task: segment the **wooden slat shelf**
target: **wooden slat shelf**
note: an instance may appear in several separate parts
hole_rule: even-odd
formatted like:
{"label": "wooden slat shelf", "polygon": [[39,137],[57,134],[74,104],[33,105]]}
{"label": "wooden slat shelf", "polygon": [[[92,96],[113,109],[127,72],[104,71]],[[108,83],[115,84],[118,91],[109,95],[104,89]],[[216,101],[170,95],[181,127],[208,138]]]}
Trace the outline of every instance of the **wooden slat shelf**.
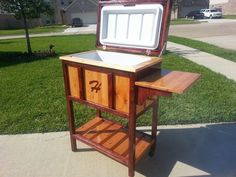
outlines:
{"label": "wooden slat shelf", "polygon": [[[73,137],[89,145],[99,151],[124,164],[128,166],[128,156],[129,158],[128,152],[128,148],[129,142],[127,129],[121,125],[109,120],[103,119],[99,117],[95,117],[95,118],[91,120],[76,130]],[[136,163],[140,159],[151,146],[153,143],[152,137],[136,130],[136,146],[135,153]]]}
{"label": "wooden slat shelf", "polygon": [[177,71],[157,70],[158,71],[140,80],[135,82],[135,85],[140,86],[146,88],[164,91],[168,92],[181,94],[185,92],[188,88],[200,78],[200,74],[185,72]]}

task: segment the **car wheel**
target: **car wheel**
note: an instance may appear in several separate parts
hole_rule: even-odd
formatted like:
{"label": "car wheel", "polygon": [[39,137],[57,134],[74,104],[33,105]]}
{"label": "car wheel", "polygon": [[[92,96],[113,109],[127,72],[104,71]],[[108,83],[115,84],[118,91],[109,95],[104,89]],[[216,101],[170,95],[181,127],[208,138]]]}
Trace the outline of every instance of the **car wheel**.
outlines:
{"label": "car wheel", "polygon": [[212,15],[211,14],[209,18],[212,19]]}

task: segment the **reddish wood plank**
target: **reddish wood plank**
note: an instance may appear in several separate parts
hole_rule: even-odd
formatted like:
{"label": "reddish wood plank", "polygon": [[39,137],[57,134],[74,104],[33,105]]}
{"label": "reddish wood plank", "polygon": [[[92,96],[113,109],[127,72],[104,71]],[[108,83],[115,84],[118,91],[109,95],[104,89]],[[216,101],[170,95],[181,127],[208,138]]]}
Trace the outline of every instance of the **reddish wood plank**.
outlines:
{"label": "reddish wood plank", "polygon": [[108,149],[112,149],[112,150],[119,146],[120,144],[128,138],[128,135],[121,129],[119,130],[108,140],[102,144],[102,145]]}
{"label": "reddish wood plank", "polygon": [[176,93],[180,94],[184,92],[195,82],[200,78],[200,74],[187,72],[175,71],[158,70],[157,72],[140,80],[135,82],[135,85],[139,86],[156,90],[160,90],[168,92]]}
{"label": "reddish wood plank", "polygon": [[76,129],[76,133],[83,134],[87,132],[97,126],[100,125],[103,120],[99,117],[95,117],[95,118],[91,120],[82,126],[80,128]]}
{"label": "reddish wood plank", "polygon": [[[139,139],[141,140],[137,142],[135,150],[135,154],[136,162],[141,159],[141,158],[150,148],[152,143],[146,143],[147,141],[150,142],[151,140],[151,138],[145,137],[141,139]],[[128,156],[127,157],[128,159]]]}
{"label": "reddish wood plank", "polygon": [[[96,148],[100,148],[104,151],[106,148],[112,157],[112,153],[115,157],[122,157],[122,159],[124,159],[128,160],[129,141],[128,134],[127,130],[121,127],[123,126],[119,124],[117,124],[109,120],[106,120],[99,117],[96,117],[78,129],[77,129],[76,133],[74,137],[80,139],[82,138],[85,143],[90,144],[91,141],[91,146],[96,145]],[[141,158],[144,153],[145,152],[151,147],[152,143],[153,143],[151,138],[144,134],[136,131],[136,151],[135,149],[136,154],[135,159],[136,157],[136,161]]]}
{"label": "reddish wood plank", "polygon": [[101,133],[113,124],[114,123],[109,121],[103,120],[102,120],[100,124],[95,127],[91,129],[83,135],[84,137],[88,139],[92,139],[98,136],[99,136],[100,132]]}
{"label": "reddish wood plank", "polygon": [[115,105],[114,105],[116,110],[121,111],[127,113],[129,112],[130,102],[129,104],[130,92],[130,79],[128,77],[118,76],[120,75],[115,75],[115,87],[114,92],[115,96]]}
{"label": "reddish wood plank", "polygon": [[108,89],[108,75],[107,73],[97,72],[90,70],[85,69],[84,71],[85,87],[85,97],[87,101],[90,101],[95,103],[100,104],[107,107],[109,106],[109,102],[108,95],[109,94]]}
{"label": "reddish wood plank", "polygon": [[104,142],[106,141],[114,135],[118,129],[119,129],[123,126],[116,124],[112,124],[111,126],[106,129],[105,129],[99,133],[98,134],[97,136],[92,139],[92,141],[93,141],[99,144]]}
{"label": "reddish wood plank", "polygon": [[78,68],[72,67],[73,66],[68,66],[68,70],[69,82],[70,92],[71,96],[77,97],[80,98],[80,87],[79,83]]}

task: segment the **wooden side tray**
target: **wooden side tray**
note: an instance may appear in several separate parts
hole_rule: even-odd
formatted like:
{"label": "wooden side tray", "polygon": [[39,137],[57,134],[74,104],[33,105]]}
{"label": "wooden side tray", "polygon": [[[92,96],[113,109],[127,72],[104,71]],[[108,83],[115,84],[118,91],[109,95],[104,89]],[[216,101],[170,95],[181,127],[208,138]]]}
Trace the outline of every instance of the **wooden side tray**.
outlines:
{"label": "wooden side tray", "polygon": [[[93,147],[100,152],[124,164],[124,165],[128,165],[129,153],[129,141],[128,130],[122,125],[109,120],[104,119],[99,117],[95,117],[95,118],[91,120],[76,130],[73,136],[74,138],[79,140]],[[135,156],[136,162],[144,155],[146,151],[150,149],[151,146],[154,142],[151,137],[151,136],[138,131],[136,131],[136,137]]]}
{"label": "wooden side tray", "polygon": [[135,85],[138,86],[151,89],[167,92],[174,93],[182,94],[183,93],[194,83],[200,78],[200,74],[194,73],[177,71],[173,71],[163,70],[160,69],[156,72],[140,80],[135,82]]}

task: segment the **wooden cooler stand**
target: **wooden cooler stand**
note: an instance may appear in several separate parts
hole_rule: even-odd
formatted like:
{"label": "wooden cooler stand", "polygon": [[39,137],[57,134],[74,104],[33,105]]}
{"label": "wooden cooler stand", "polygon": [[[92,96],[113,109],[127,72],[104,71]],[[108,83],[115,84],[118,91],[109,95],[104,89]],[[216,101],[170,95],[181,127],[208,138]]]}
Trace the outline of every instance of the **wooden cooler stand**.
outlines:
{"label": "wooden cooler stand", "polygon": [[[70,133],[71,147],[72,151],[77,151],[76,139],[94,148],[100,152],[127,166],[129,170],[129,176],[133,177],[135,170],[135,164],[148,150],[151,157],[154,154],[156,142],[157,125],[159,101],[159,96],[171,96],[173,92],[180,94],[187,90],[200,76],[199,74],[177,71],[166,71],[161,69],[161,58],[152,56],[160,56],[165,49],[168,34],[169,20],[171,8],[171,4],[170,0],[139,0],[133,1],[118,0],[99,1],[98,11],[97,38],[96,45],[100,50],[68,55],[60,57],[62,63],[64,78],[68,117],[68,122]],[[95,117],[84,125],[79,128],[75,128],[75,123],[73,107],[73,102],[78,102],[96,109],[97,113]],[[136,130],[136,119],[147,110],[152,107],[152,128],[151,135],[146,134]],[[128,120],[128,125],[125,126],[102,117],[102,111],[117,115]]]}

